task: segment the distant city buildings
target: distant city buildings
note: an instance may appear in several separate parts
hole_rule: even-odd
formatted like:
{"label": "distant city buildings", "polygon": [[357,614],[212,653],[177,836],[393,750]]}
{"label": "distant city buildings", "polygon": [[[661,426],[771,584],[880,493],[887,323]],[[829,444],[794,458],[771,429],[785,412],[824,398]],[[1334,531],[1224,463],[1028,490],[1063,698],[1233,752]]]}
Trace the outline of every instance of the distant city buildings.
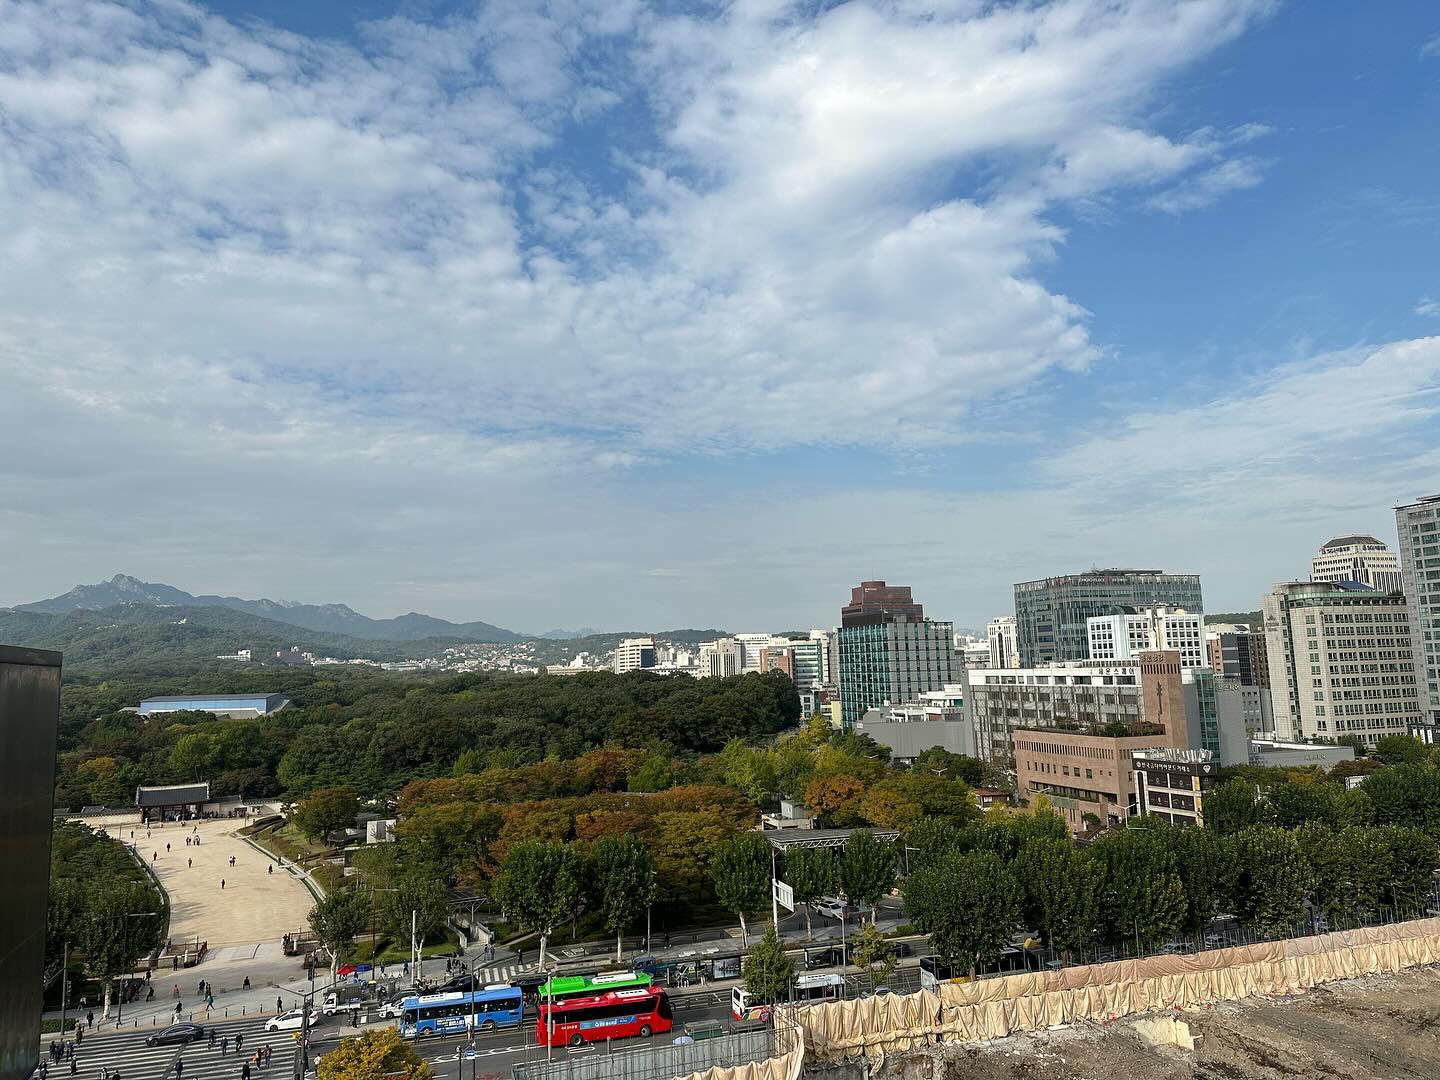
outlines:
{"label": "distant city buildings", "polygon": [[904,704],[869,709],[855,726],[856,733],[868,735],[891,750],[893,763],[910,764],[928,749],[939,747],[952,753],[978,757],[974,726],[968,722],[965,706],[966,686],[962,682],[919,694],[916,700]]}
{"label": "distant city buildings", "polygon": [[654,636],[624,639],[617,644],[612,663],[613,673],[621,674],[634,670],[654,668],[657,660],[656,645]]}
{"label": "distant city buildings", "polygon": [[991,620],[987,626],[988,658],[988,667],[997,668],[1018,667],[1020,662],[1017,638],[1016,621],[1015,616],[1000,616]]}
{"label": "distant city buildings", "polygon": [[1348,581],[1357,582],[1382,592],[1402,591],[1402,578],[1398,556],[1380,540],[1372,536],[1361,534],[1354,534],[1334,538],[1323,545],[1317,555],[1312,558],[1311,580],[1337,582]]}
{"label": "distant city buildings", "polygon": [[1432,725],[1440,724],[1440,495],[1432,495],[1395,508],[1403,588],[1407,603],[1412,640],[1412,648],[1421,698],[1421,706],[1426,722]]}
{"label": "distant city buildings", "polygon": [[1099,569],[1082,573],[1051,577],[1014,585],[1017,646],[1021,668],[1031,668],[1054,661],[1080,660],[1089,656],[1088,619],[1099,616],[1109,616],[1148,607],[1164,607],[1199,614],[1203,612],[1199,575],[1167,573],[1161,570]]}
{"label": "distant city buildings", "polygon": [[1372,746],[1382,735],[1405,734],[1422,721],[1416,643],[1412,638],[1411,610],[1403,596],[1345,583],[1304,581],[1277,584],[1263,601],[1275,736],[1282,741],[1313,740],[1333,742],[1344,736],[1357,736]]}
{"label": "distant city buildings", "polygon": [[838,640],[839,667],[838,678],[843,728],[851,729],[870,708],[911,701],[920,694],[959,681],[964,669],[954,650],[952,623],[924,618],[922,605],[913,600],[909,586],[889,586],[883,581],[867,581],[852,590],[851,602],[842,608]]}
{"label": "distant city buildings", "polygon": [[1202,616],[1181,610],[1155,607],[1111,615],[1090,617],[1087,621],[1088,650],[1090,659],[1103,660],[1130,659],[1145,651],[1160,649],[1179,651],[1184,668],[1206,667],[1207,654],[1204,645]]}

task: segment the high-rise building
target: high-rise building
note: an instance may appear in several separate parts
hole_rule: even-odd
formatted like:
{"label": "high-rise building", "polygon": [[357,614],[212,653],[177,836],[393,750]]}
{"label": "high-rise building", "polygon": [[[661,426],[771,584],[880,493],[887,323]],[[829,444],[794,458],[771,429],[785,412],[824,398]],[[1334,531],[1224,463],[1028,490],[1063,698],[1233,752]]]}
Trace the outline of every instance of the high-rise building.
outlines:
{"label": "high-rise building", "polygon": [[1091,659],[1102,660],[1128,659],[1142,652],[1159,649],[1178,651],[1181,655],[1182,668],[1198,668],[1206,666],[1207,654],[1203,642],[1203,616],[1180,610],[1156,607],[1112,615],[1091,617],[1087,621],[1088,650]]}
{"label": "high-rise building", "polygon": [[1002,616],[992,619],[987,626],[987,636],[989,647],[988,667],[993,668],[1007,668],[1018,667],[1020,662],[1016,634],[1016,620],[1014,616]]}
{"label": "high-rise building", "polygon": [[841,626],[864,624],[860,620],[867,621],[875,616],[904,616],[914,621],[924,619],[923,606],[913,600],[911,586],[890,586],[883,580],[862,582],[858,587],[853,588],[851,602],[841,608]]}
{"label": "high-rise building", "polygon": [[937,690],[962,679],[963,667],[953,648],[953,624],[924,618],[922,606],[912,600],[909,586],[888,586],[882,581],[872,581],[852,590],[852,602],[842,608],[842,624],[838,632],[839,686],[843,727],[850,729],[871,707],[909,702],[925,691]]}
{"label": "high-rise building", "polygon": [[1263,601],[1272,706],[1276,736],[1280,739],[1333,741],[1354,734],[1372,746],[1381,736],[1407,733],[1423,719],[1410,612],[1404,597],[1397,593],[1382,593],[1358,584],[1304,581],[1277,584]]}
{"label": "high-rise building", "polygon": [[656,666],[656,645],[653,637],[623,639],[616,647],[612,668],[617,675],[633,670],[652,668]]}
{"label": "high-rise building", "polygon": [[726,677],[742,674],[743,650],[740,644],[733,638],[722,638],[712,642],[702,643],[699,649],[696,677]]}
{"label": "high-rise building", "polygon": [[786,675],[792,682],[796,681],[795,649],[788,640],[779,639],[760,649],[758,670],[762,672],[779,671]]}
{"label": "high-rise building", "polygon": [[770,633],[736,633],[733,640],[740,645],[742,652],[741,673],[756,672],[764,670],[762,662],[762,651],[770,645],[771,637]]}
{"label": "high-rise building", "polygon": [[1352,534],[1331,539],[1321,547],[1319,552],[1312,560],[1311,580],[1332,582],[1351,581],[1360,583],[1382,592],[1402,591],[1402,578],[1398,556],[1386,546],[1384,542],[1372,536],[1361,534]]}
{"label": "high-rise building", "polygon": [[1408,605],[1413,650],[1421,698],[1421,705],[1427,724],[1440,725],[1440,495],[1433,495],[1395,508],[1404,595]]}
{"label": "high-rise building", "polygon": [[1266,638],[1263,630],[1240,624],[1211,624],[1207,630],[1206,637],[1209,665],[1216,674],[1238,679],[1245,686],[1268,688],[1269,671],[1266,656]]}
{"label": "high-rise building", "polygon": [[1160,570],[1099,569],[1077,574],[1051,577],[1014,585],[1017,639],[1021,667],[1030,668],[1054,661],[1080,660],[1088,656],[1087,620],[1092,617],[1113,615],[1148,607],[1164,606],[1198,614],[1203,612],[1200,581],[1197,574],[1170,574]]}

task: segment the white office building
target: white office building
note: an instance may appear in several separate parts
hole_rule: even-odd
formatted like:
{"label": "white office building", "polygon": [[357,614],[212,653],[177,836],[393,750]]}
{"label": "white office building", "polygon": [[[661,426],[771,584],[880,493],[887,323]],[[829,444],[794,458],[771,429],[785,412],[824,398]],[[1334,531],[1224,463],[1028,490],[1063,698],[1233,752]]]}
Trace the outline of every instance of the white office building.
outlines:
{"label": "white office building", "polygon": [[741,673],[758,672],[763,670],[762,652],[770,646],[772,636],[768,633],[744,633],[734,635],[733,640],[741,647]]}
{"label": "white office building", "polygon": [[1180,652],[1182,668],[1208,667],[1202,616],[1177,609],[1154,607],[1121,614],[1087,618],[1090,659],[1111,661],[1137,658],[1140,652],[1160,649]]}
{"label": "white office building", "polygon": [[992,668],[1013,668],[1019,666],[1016,620],[1014,616],[1001,616],[993,619],[987,624],[988,656],[987,667]]}
{"label": "white office building", "polygon": [[727,677],[742,674],[743,654],[742,646],[733,638],[722,638],[712,642],[701,643],[699,650],[695,677]]}
{"label": "white office building", "polygon": [[1404,596],[1407,602],[1416,670],[1424,722],[1430,725],[1440,724],[1440,495],[1432,495],[1395,509]]}
{"label": "white office building", "polygon": [[624,639],[616,646],[611,669],[618,675],[633,670],[654,668],[656,664],[657,656],[655,641],[652,637]]}
{"label": "white office building", "polygon": [[1357,735],[1371,746],[1384,735],[1407,733],[1423,719],[1415,646],[1411,633],[1411,617],[1403,595],[1382,593],[1357,584],[1306,581],[1277,584],[1262,600],[1275,736],[1279,741],[1335,741],[1342,736]]}
{"label": "white office building", "polygon": [[1324,545],[1312,560],[1311,580],[1332,582],[1354,581],[1382,592],[1402,591],[1402,578],[1399,557],[1380,540],[1360,533],[1333,538]]}

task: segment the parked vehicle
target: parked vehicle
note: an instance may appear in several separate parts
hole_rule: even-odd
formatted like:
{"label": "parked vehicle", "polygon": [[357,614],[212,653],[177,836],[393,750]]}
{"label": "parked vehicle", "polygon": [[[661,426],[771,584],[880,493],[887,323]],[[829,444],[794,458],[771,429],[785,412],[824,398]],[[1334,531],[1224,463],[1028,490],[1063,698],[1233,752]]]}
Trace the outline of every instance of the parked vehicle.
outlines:
{"label": "parked vehicle", "polygon": [[847,961],[848,947],[837,944],[831,946],[805,949],[803,964],[806,970],[813,970],[832,967],[843,967]]}
{"label": "parked vehicle", "polygon": [[145,1044],[150,1047],[165,1045],[181,1044],[199,1041],[205,1037],[205,1030],[201,1025],[190,1023],[179,1023],[165,1028],[146,1037]]}

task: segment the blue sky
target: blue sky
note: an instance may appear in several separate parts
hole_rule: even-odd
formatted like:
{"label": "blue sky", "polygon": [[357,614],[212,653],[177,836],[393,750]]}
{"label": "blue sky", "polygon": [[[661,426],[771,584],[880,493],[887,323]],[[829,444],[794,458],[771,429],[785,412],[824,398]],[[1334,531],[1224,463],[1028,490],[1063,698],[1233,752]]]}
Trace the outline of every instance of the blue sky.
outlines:
{"label": "blue sky", "polygon": [[1253,608],[1269,582],[1304,574],[1312,549],[1338,532],[1393,534],[1390,505],[1440,487],[1440,14],[1431,4],[1319,5],[1256,0],[743,2],[217,3],[0,2],[0,377],[0,604],[26,601],[121,571],[195,590],[348,604],[380,616],[412,609],[536,630],[553,626],[774,628],[830,624],[851,583],[874,576],[910,583],[932,613],[972,627],[1010,608],[1013,581],[1095,565],[1142,565],[1201,572],[1209,609]]}

